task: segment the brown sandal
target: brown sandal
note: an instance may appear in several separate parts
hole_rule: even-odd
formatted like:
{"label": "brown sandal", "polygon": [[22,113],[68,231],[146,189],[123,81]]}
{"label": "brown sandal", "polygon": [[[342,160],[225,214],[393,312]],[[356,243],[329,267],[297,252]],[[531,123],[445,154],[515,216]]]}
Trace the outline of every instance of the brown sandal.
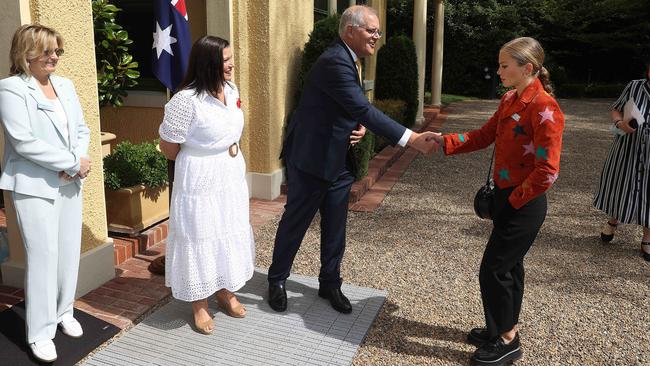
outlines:
{"label": "brown sandal", "polygon": [[214,322],[212,318],[208,320],[201,323],[197,323],[195,319],[195,326],[198,332],[203,334],[206,335],[211,335],[214,329]]}
{"label": "brown sandal", "polygon": [[[236,318],[244,318],[246,314],[246,308],[240,302],[239,305],[233,307],[230,305],[230,301],[224,299],[217,293],[215,296],[217,307],[223,312],[227,315]],[[230,293],[234,297],[235,294]]]}

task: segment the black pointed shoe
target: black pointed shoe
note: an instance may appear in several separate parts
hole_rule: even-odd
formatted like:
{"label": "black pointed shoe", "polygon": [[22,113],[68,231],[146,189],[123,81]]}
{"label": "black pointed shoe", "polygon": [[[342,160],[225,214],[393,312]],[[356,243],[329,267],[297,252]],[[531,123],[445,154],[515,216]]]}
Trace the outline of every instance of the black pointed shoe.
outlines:
{"label": "black pointed shoe", "polygon": [[478,347],[482,346],[485,343],[490,340],[488,329],[481,327],[477,327],[479,328],[474,328],[468,333],[467,338],[468,343]]}
{"label": "black pointed shoe", "polygon": [[285,283],[275,283],[273,284],[269,284],[269,289],[268,302],[270,306],[274,311],[278,312],[282,312],[286,311],[287,307],[287,296],[285,287]]}
{"label": "black pointed shoe", "polygon": [[321,298],[329,299],[331,306],[337,311],[343,313],[348,314],[352,312],[352,307],[348,299],[342,292],[339,288],[334,288],[330,289],[319,289],[318,294]]}
{"label": "black pointed shoe", "polygon": [[520,347],[519,333],[517,333],[514,339],[510,343],[506,344],[502,337],[499,336],[485,343],[477,349],[471,359],[472,365],[479,366],[504,366],[521,358],[523,354]]}
{"label": "black pointed shoe", "polygon": [[[601,241],[608,243],[612,241],[614,237],[614,235],[618,225],[618,223],[614,224],[608,221],[607,222],[600,234]],[[610,231],[611,229],[611,233],[607,234],[606,232]]]}

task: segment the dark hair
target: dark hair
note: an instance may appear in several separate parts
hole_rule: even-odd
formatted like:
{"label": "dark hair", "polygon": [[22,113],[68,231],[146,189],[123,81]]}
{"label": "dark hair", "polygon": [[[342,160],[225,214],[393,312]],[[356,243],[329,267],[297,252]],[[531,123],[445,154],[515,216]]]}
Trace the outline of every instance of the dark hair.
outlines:
{"label": "dark hair", "polygon": [[229,42],[221,38],[213,36],[203,36],[193,44],[189,60],[188,68],[185,77],[178,90],[189,88],[195,89],[197,95],[205,92],[215,94],[221,91],[225,82],[223,50],[229,46]]}
{"label": "dark hair", "polygon": [[645,57],[644,62],[645,67],[644,70],[644,77],[647,79],[645,80],[650,80],[650,55]]}

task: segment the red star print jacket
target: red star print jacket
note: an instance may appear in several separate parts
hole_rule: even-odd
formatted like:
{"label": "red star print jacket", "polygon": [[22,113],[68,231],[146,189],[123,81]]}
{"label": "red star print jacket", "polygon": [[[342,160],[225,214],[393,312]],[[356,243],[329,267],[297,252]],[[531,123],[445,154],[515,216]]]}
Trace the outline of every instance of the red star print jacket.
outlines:
{"label": "red star print jacket", "polygon": [[484,148],[495,142],[495,167],[493,177],[498,188],[516,187],[509,197],[509,202],[517,210],[534,198],[548,190],[558,177],[564,121],[564,116],[555,99],[545,91],[539,79],[535,79],[518,98],[515,90],[511,90],[503,96],[496,112],[480,129],[460,134],[451,134],[445,135],[444,153],[447,155],[470,152]]}

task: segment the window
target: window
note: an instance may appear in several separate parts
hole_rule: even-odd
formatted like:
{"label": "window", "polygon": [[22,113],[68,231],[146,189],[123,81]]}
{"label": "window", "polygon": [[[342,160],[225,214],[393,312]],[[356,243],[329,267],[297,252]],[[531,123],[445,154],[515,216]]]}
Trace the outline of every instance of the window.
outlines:
{"label": "window", "polygon": [[117,15],[116,22],[122,26],[128,33],[133,42],[130,48],[130,52],[133,56],[134,60],[139,63],[139,70],[141,74],[138,85],[133,88],[133,90],[141,90],[164,91],[166,90],[163,84],[159,82],[152,72],[152,59],[151,55],[153,26],[154,15],[152,2],[145,0],[113,0],[112,3],[122,10]]}

